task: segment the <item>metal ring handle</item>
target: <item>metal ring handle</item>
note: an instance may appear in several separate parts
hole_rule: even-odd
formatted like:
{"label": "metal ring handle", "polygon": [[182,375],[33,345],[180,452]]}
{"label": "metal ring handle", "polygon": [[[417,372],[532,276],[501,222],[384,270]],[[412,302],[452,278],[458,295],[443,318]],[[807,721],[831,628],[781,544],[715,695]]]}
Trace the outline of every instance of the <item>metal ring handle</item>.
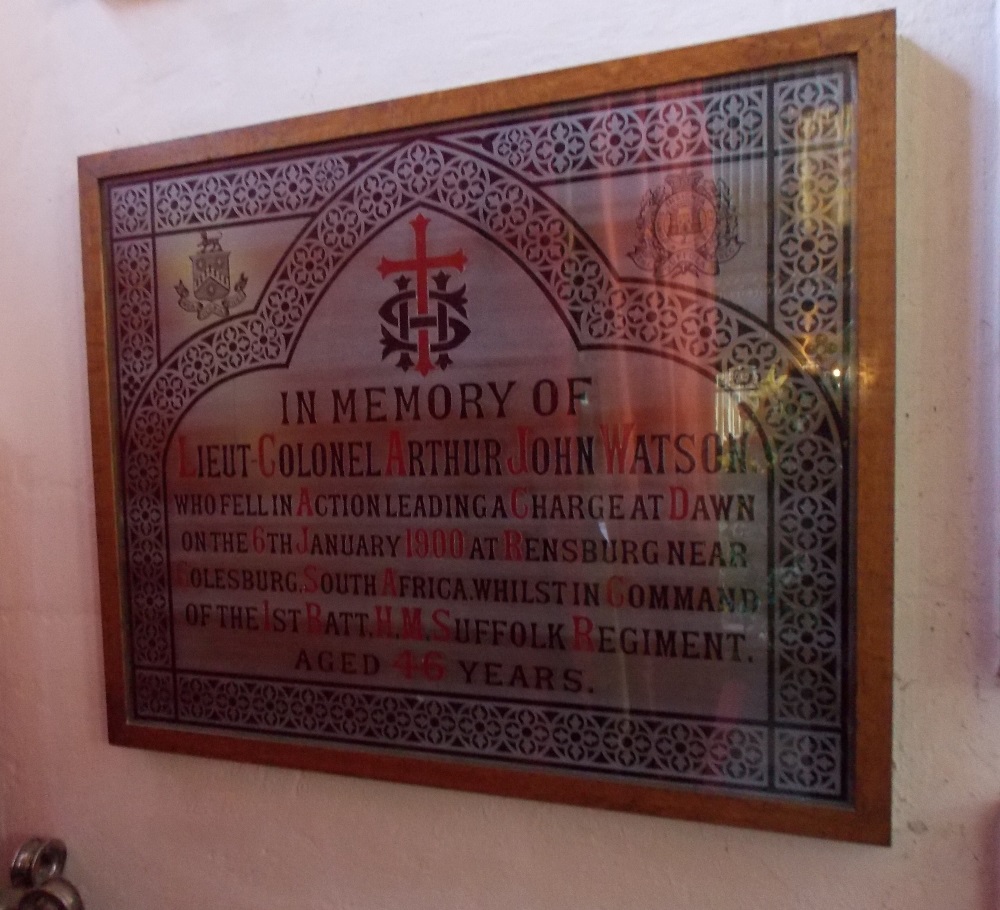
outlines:
{"label": "metal ring handle", "polygon": [[60,876],[64,870],[67,856],[66,846],[61,840],[55,839],[33,838],[25,842],[16,853],[11,866],[11,882],[16,887],[30,888],[40,886],[50,879]]}
{"label": "metal ring handle", "polygon": [[74,886],[64,879],[60,878],[51,878],[40,887],[32,889],[25,894],[17,906],[17,910],[84,910],[84,906],[80,895]]}
{"label": "metal ring handle", "polygon": [[10,868],[10,879],[13,886],[20,888],[27,888],[32,886],[31,870],[35,857],[45,842],[43,838],[32,838],[22,844],[15,854]]}
{"label": "metal ring handle", "polygon": [[32,866],[32,883],[36,886],[40,886],[49,880],[61,877],[66,864],[67,856],[67,849],[65,843],[57,839],[51,839],[46,842],[36,856]]}

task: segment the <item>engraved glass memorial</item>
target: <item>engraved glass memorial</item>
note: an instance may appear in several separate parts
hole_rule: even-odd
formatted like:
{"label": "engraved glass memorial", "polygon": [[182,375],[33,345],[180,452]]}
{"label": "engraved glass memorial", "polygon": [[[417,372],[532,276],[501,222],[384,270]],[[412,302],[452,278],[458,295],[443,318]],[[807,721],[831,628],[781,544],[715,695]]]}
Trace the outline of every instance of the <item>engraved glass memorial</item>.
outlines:
{"label": "engraved glass memorial", "polygon": [[[850,55],[387,130],[111,177],[100,182],[113,360],[110,397],[119,515],[126,726],[312,747],[316,766],[408,780],[447,783],[451,769],[472,769],[477,790],[494,774],[526,772],[535,796],[551,777],[605,805],[635,808],[606,785],[745,798],[849,808],[855,796],[858,343],[855,244],[857,209],[856,60]],[[397,760],[423,762],[432,771],[396,774]]]}

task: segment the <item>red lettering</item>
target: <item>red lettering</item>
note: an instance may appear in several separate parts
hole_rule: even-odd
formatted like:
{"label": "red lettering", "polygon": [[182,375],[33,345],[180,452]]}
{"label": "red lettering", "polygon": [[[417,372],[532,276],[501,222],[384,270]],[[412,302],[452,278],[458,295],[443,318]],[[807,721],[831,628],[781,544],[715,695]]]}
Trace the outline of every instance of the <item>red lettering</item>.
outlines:
{"label": "red lettering", "polygon": [[311,602],[306,602],[307,632],[314,635],[322,634],[321,608],[319,604]]}
{"label": "red lettering", "polygon": [[449,624],[450,616],[450,610],[442,608],[433,611],[431,618],[433,623],[436,628],[432,635],[432,639],[435,641],[447,642],[452,640],[452,630]]}
{"label": "red lettering", "polygon": [[265,441],[269,441],[272,447],[275,445],[275,438],[273,434],[264,434],[259,437],[257,447],[257,458],[259,468],[263,477],[268,478],[274,475],[275,469],[275,464],[272,457],[265,455]]}
{"label": "red lettering", "polygon": [[623,424],[615,424],[610,430],[607,425],[601,424],[600,429],[605,456],[605,460],[609,473],[625,473],[625,457],[627,446],[634,432],[635,423]]}
{"label": "red lettering", "polygon": [[386,476],[407,476],[400,430],[393,430],[389,432],[388,449],[385,471]]}
{"label": "red lettering", "polygon": [[387,605],[377,605],[374,607],[376,622],[376,626],[374,636],[382,638],[392,638],[392,607]]}
{"label": "red lettering", "polygon": [[671,486],[669,489],[670,495],[670,514],[669,516],[671,520],[680,520],[686,518],[688,514],[689,504],[689,499],[687,490],[682,487]]}
{"label": "red lettering", "polygon": [[513,456],[507,458],[507,468],[509,473],[513,475],[525,473],[528,469],[528,465],[527,452],[530,429],[524,426],[517,426],[518,438],[518,449],[517,456],[518,460],[516,463]]}
{"label": "red lettering", "polygon": [[527,493],[527,489],[522,487],[512,489],[510,496],[510,509],[511,513],[515,518],[522,519],[526,519],[529,514],[528,506],[520,506],[520,496]]}
{"label": "red lettering", "polygon": [[594,652],[596,648],[591,636],[594,629],[594,623],[587,617],[574,614],[573,619],[574,635],[572,649],[578,651]]}
{"label": "red lettering", "polygon": [[620,587],[625,581],[624,576],[616,575],[610,577],[605,586],[605,599],[607,604],[613,607],[622,607],[625,602],[625,598],[621,591]]}
{"label": "red lettering", "polygon": [[402,617],[402,628],[401,637],[407,639],[420,640],[424,640],[424,633],[422,619],[422,608],[418,607],[405,607],[401,607]]}
{"label": "red lettering", "polygon": [[195,465],[188,463],[187,459],[186,442],[186,436],[182,434],[178,438],[178,443],[180,459],[180,465],[179,476],[183,478],[197,476],[197,469]]}
{"label": "red lettering", "polygon": [[398,597],[397,576],[393,569],[387,568],[384,573],[383,578],[383,582],[381,596]]}
{"label": "red lettering", "polygon": [[304,486],[300,488],[300,495],[296,513],[297,517],[303,514],[314,516],[314,512],[308,488]]}
{"label": "red lettering", "polygon": [[524,557],[523,550],[523,534],[517,531],[504,530],[504,558],[508,560],[523,561]]}

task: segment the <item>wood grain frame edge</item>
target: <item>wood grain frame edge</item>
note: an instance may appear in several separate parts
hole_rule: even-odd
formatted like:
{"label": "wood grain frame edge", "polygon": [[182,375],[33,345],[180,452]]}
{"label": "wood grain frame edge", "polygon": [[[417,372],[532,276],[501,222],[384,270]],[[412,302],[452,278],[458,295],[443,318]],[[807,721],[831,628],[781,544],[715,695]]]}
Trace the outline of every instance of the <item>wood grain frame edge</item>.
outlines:
{"label": "wood grain frame edge", "polygon": [[128,692],[125,677],[126,643],[124,638],[123,601],[123,580],[121,574],[121,530],[117,521],[119,498],[113,430],[111,358],[106,300],[107,252],[104,247],[103,220],[99,178],[86,159],[80,159],[78,169],[88,378],[100,597],[108,732],[114,742],[126,725]]}
{"label": "wood grain frame edge", "polygon": [[895,150],[896,33],[894,13],[883,14],[858,52],[858,80],[862,123],[858,139],[858,318],[859,376],[858,448],[858,512],[857,691],[856,806],[865,828],[875,843],[891,844],[892,787],[892,709],[894,542],[895,348]]}

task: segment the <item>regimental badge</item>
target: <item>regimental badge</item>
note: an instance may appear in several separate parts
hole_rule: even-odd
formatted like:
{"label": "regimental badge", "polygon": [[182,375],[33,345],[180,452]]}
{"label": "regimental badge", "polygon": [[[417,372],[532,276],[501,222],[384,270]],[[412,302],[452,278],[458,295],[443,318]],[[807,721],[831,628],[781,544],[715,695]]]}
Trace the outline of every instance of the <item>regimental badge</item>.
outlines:
{"label": "regimental badge", "polygon": [[412,259],[394,260],[382,257],[377,269],[384,280],[392,275],[398,275],[394,282],[399,291],[384,302],[379,310],[382,326],[382,359],[398,353],[397,366],[404,371],[414,368],[423,376],[438,368],[444,370],[453,362],[450,353],[467,339],[471,331],[468,325],[466,286],[449,289],[453,271],[463,272],[468,260],[461,248],[445,255],[429,256],[427,249],[427,230],[430,220],[421,213],[409,222],[415,234],[415,250]]}
{"label": "regimental badge", "polygon": [[197,313],[199,321],[214,316],[227,317],[232,309],[242,304],[246,299],[245,289],[248,281],[246,274],[242,273],[235,285],[231,286],[229,251],[222,249],[221,234],[209,235],[207,231],[201,231],[201,240],[198,246],[198,252],[190,257],[192,269],[193,296],[182,280],[174,286],[179,295],[178,304],[185,311]]}
{"label": "regimental badge", "polygon": [[670,176],[661,187],[651,190],[645,195],[637,222],[638,243],[629,256],[640,268],[654,272],[657,278],[671,278],[683,273],[717,275],[720,263],[732,259],[744,244],[738,237],[737,213],[732,204],[729,187],[721,179],[705,180],[701,171]]}

